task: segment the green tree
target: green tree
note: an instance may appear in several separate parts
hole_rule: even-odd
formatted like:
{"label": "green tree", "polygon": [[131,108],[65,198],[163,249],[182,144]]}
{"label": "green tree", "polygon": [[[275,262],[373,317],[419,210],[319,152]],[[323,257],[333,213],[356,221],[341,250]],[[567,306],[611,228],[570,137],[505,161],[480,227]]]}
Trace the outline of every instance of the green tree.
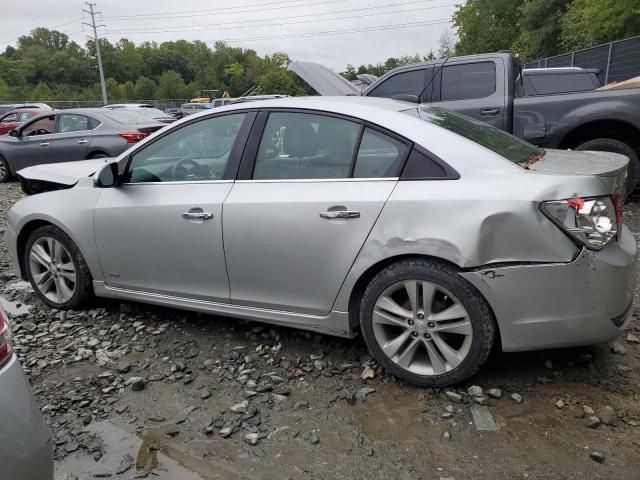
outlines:
{"label": "green tree", "polygon": [[573,0],[563,20],[562,45],[567,49],[584,48],[596,44],[606,42],[640,34],[640,0]]}
{"label": "green tree", "polygon": [[560,39],[562,32],[562,24],[564,15],[568,6],[572,0],[529,0],[523,3],[519,11],[520,15],[517,26],[519,34],[511,47],[519,53],[524,61],[532,60],[537,58],[555,55],[561,52]]}
{"label": "green tree", "polygon": [[121,99],[126,100],[131,100],[135,99],[135,86],[132,81],[128,80],[123,84],[119,87]]}
{"label": "green tree", "polygon": [[142,76],[137,81],[135,87],[135,94],[134,92],[135,99],[142,100],[148,100],[155,99],[156,85],[154,81],[146,77]]}
{"label": "green tree", "polygon": [[54,96],[52,91],[46,82],[40,81],[31,93],[31,99],[35,101],[47,101],[53,99]]}
{"label": "green tree", "polygon": [[161,75],[157,92],[158,99],[174,99],[185,98],[185,83],[180,73],[172,70],[168,70]]}
{"label": "green tree", "polygon": [[11,95],[9,87],[5,81],[4,80],[0,78],[0,100],[10,100]]}

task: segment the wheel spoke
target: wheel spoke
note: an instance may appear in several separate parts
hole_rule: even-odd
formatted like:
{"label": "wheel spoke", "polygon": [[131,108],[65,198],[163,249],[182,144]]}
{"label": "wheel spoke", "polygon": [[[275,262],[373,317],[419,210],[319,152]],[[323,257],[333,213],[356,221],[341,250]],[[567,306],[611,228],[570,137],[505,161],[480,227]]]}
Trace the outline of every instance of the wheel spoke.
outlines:
{"label": "wheel spoke", "polygon": [[51,275],[50,271],[47,270],[42,273],[33,275],[34,282],[35,282],[37,286],[42,286],[44,282],[51,279]]}
{"label": "wheel spoke", "polygon": [[405,322],[381,310],[376,308],[373,313],[372,319],[373,323],[383,325],[388,325],[406,328]]}
{"label": "wheel spoke", "polygon": [[62,261],[62,256],[63,248],[61,243],[55,240],[53,240],[53,260],[56,264],[57,263]]}
{"label": "wheel spoke", "polygon": [[440,354],[431,341],[425,339],[423,342],[427,351],[432,367],[434,374],[441,374],[446,372],[446,363]]}
{"label": "wheel spoke", "polygon": [[431,314],[433,306],[433,302],[436,291],[436,286],[429,282],[422,282],[423,305],[422,306],[424,312],[427,317],[430,313]]}
{"label": "wheel spoke", "polygon": [[56,260],[54,256],[55,252],[54,247],[55,241],[52,237],[48,237],[44,239],[47,245],[48,254],[52,261]]}
{"label": "wheel spoke", "polygon": [[398,352],[406,341],[409,336],[411,332],[408,329],[394,339],[387,342],[382,346],[383,351],[388,357],[392,359]]}
{"label": "wheel spoke", "polygon": [[447,323],[439,324],[435,331],[465,335],[469,335],[472,334],[472,329],[471,322],[466,319],[464,320]]}
{"label": "wheel spoke", "polygon": [[44,267],[48,268],[51,261],[50,257],[45,250],[42,245],[38,244],[34,244],[31,250],[30,258]]}
{"label": "wheel spoke", "polygon": [[461,319],[467,317],[468,315],[465,308],[459,303],[456,303],[442,312],[436,313],[429,316],[429,320],[438,321]]}
{"label": "wheel spoke", "polygon": [[66,282],[65,278],[58,278],[56,283],[56,287],[58,288],[59,297],[61,298],[63,302],[69,300],[73,295],[73,291],[69,287]]}
{"label": "wheel spoke", "polygon": [[403,368],[408,369],[415,355],[417,349],[420,343],[420,339],[413,339],[409,345],[406,348],[403,353],[398,356],[396,363]]}
{"label": "wheel spoke", "polygon": [[399,317],[410,318],[413,316],[411,312],[401,307],[397,303],[387,296],[383,294],[376,303],[376,307],[393,314]]}
{"label": "wheel spoke", "polygon": [[414,280],[410,281],[405,281],[404,284],[405,289],[409,298],[412,310],[412,314],[416,312],[420,306],[418,304],[418,282]]}
{"label": "wheel spoke", "polygon": [[462,360],[459,355],[459,353],[446,343],[439,333],[433,332],[432,337],[434,342],[443,356],[446,360],[449,365],[453,368],[457,367],[461,362]]}

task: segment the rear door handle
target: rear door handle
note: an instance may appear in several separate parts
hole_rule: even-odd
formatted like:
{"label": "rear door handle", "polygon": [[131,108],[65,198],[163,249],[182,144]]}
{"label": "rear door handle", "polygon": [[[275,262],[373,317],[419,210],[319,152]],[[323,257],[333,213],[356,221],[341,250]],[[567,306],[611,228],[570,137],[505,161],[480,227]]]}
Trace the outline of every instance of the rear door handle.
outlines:
{"label": "rear door handle", "polygon": [[78,140],[77,143],[80,144],[87,144],[88,142],[88,140],[84,139],[80,139],[82,140]]}
{"label": "rear door handle", "polygon": [[483,109],[481,110],[481,114],[484,115],[494,116],[499,114],[500,112],[501,111],[497,108],[493,108],[489,109]]}
{"label": "rear door handle", "polygon": [[40,145],[41,146],[46,147],[44,146],[49,146],[49,142],[44,142],[40,143]]}
{"label": "rear door handle", "polygon": [[336,210],[334,211],[331,210],[320,213],[320,217],[326,219],[342,219],[359,218],[360,216],[360,211],[342,210]]}

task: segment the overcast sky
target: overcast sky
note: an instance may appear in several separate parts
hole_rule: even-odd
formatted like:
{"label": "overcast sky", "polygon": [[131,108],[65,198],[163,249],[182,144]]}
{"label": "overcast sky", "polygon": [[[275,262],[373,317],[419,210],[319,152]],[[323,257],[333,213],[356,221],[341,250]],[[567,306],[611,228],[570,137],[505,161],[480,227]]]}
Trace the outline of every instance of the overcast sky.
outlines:
{"label": "overcast sky", "polygon": [[[146,41],[162,41],[182,39],[203,41],[211,46],[216,40],[226,40],[230,45],[254,49],[261,55],[283,50],[293,59],[319,62],[341,72],[349,63],[356,65],[383,62],[389,57],[437,51],[440,36],[443,31],[451,28],[450,20],[456,5],[466,0],[240,0],[236,1],[202,0],[97,0],[96,10],[103,13],[96,19],[107,27],[99,29],[102,35],[113,43],[124,37],[138,43]],[[89,29],[81,24],[90,20],[81,10],[87,6],[78,0],[22,0],[2,2],[0,18],[0,51],[34,28],[43,26],[67,33],[75,41],[84,45]]]}

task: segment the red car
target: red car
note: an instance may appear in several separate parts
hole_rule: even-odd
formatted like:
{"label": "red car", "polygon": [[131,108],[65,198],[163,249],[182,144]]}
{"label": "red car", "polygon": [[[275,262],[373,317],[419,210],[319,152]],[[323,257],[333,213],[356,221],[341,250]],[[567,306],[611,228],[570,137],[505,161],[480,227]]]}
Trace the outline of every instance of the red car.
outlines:
{"label": "red car", "polygon": [[6,135],[12,130],[18,127],[22,123],[32,118],[33,117],[49,111],[44,109],[26,109],[18,109],[8,112],[1,117],[0,118],[0,135]]}

